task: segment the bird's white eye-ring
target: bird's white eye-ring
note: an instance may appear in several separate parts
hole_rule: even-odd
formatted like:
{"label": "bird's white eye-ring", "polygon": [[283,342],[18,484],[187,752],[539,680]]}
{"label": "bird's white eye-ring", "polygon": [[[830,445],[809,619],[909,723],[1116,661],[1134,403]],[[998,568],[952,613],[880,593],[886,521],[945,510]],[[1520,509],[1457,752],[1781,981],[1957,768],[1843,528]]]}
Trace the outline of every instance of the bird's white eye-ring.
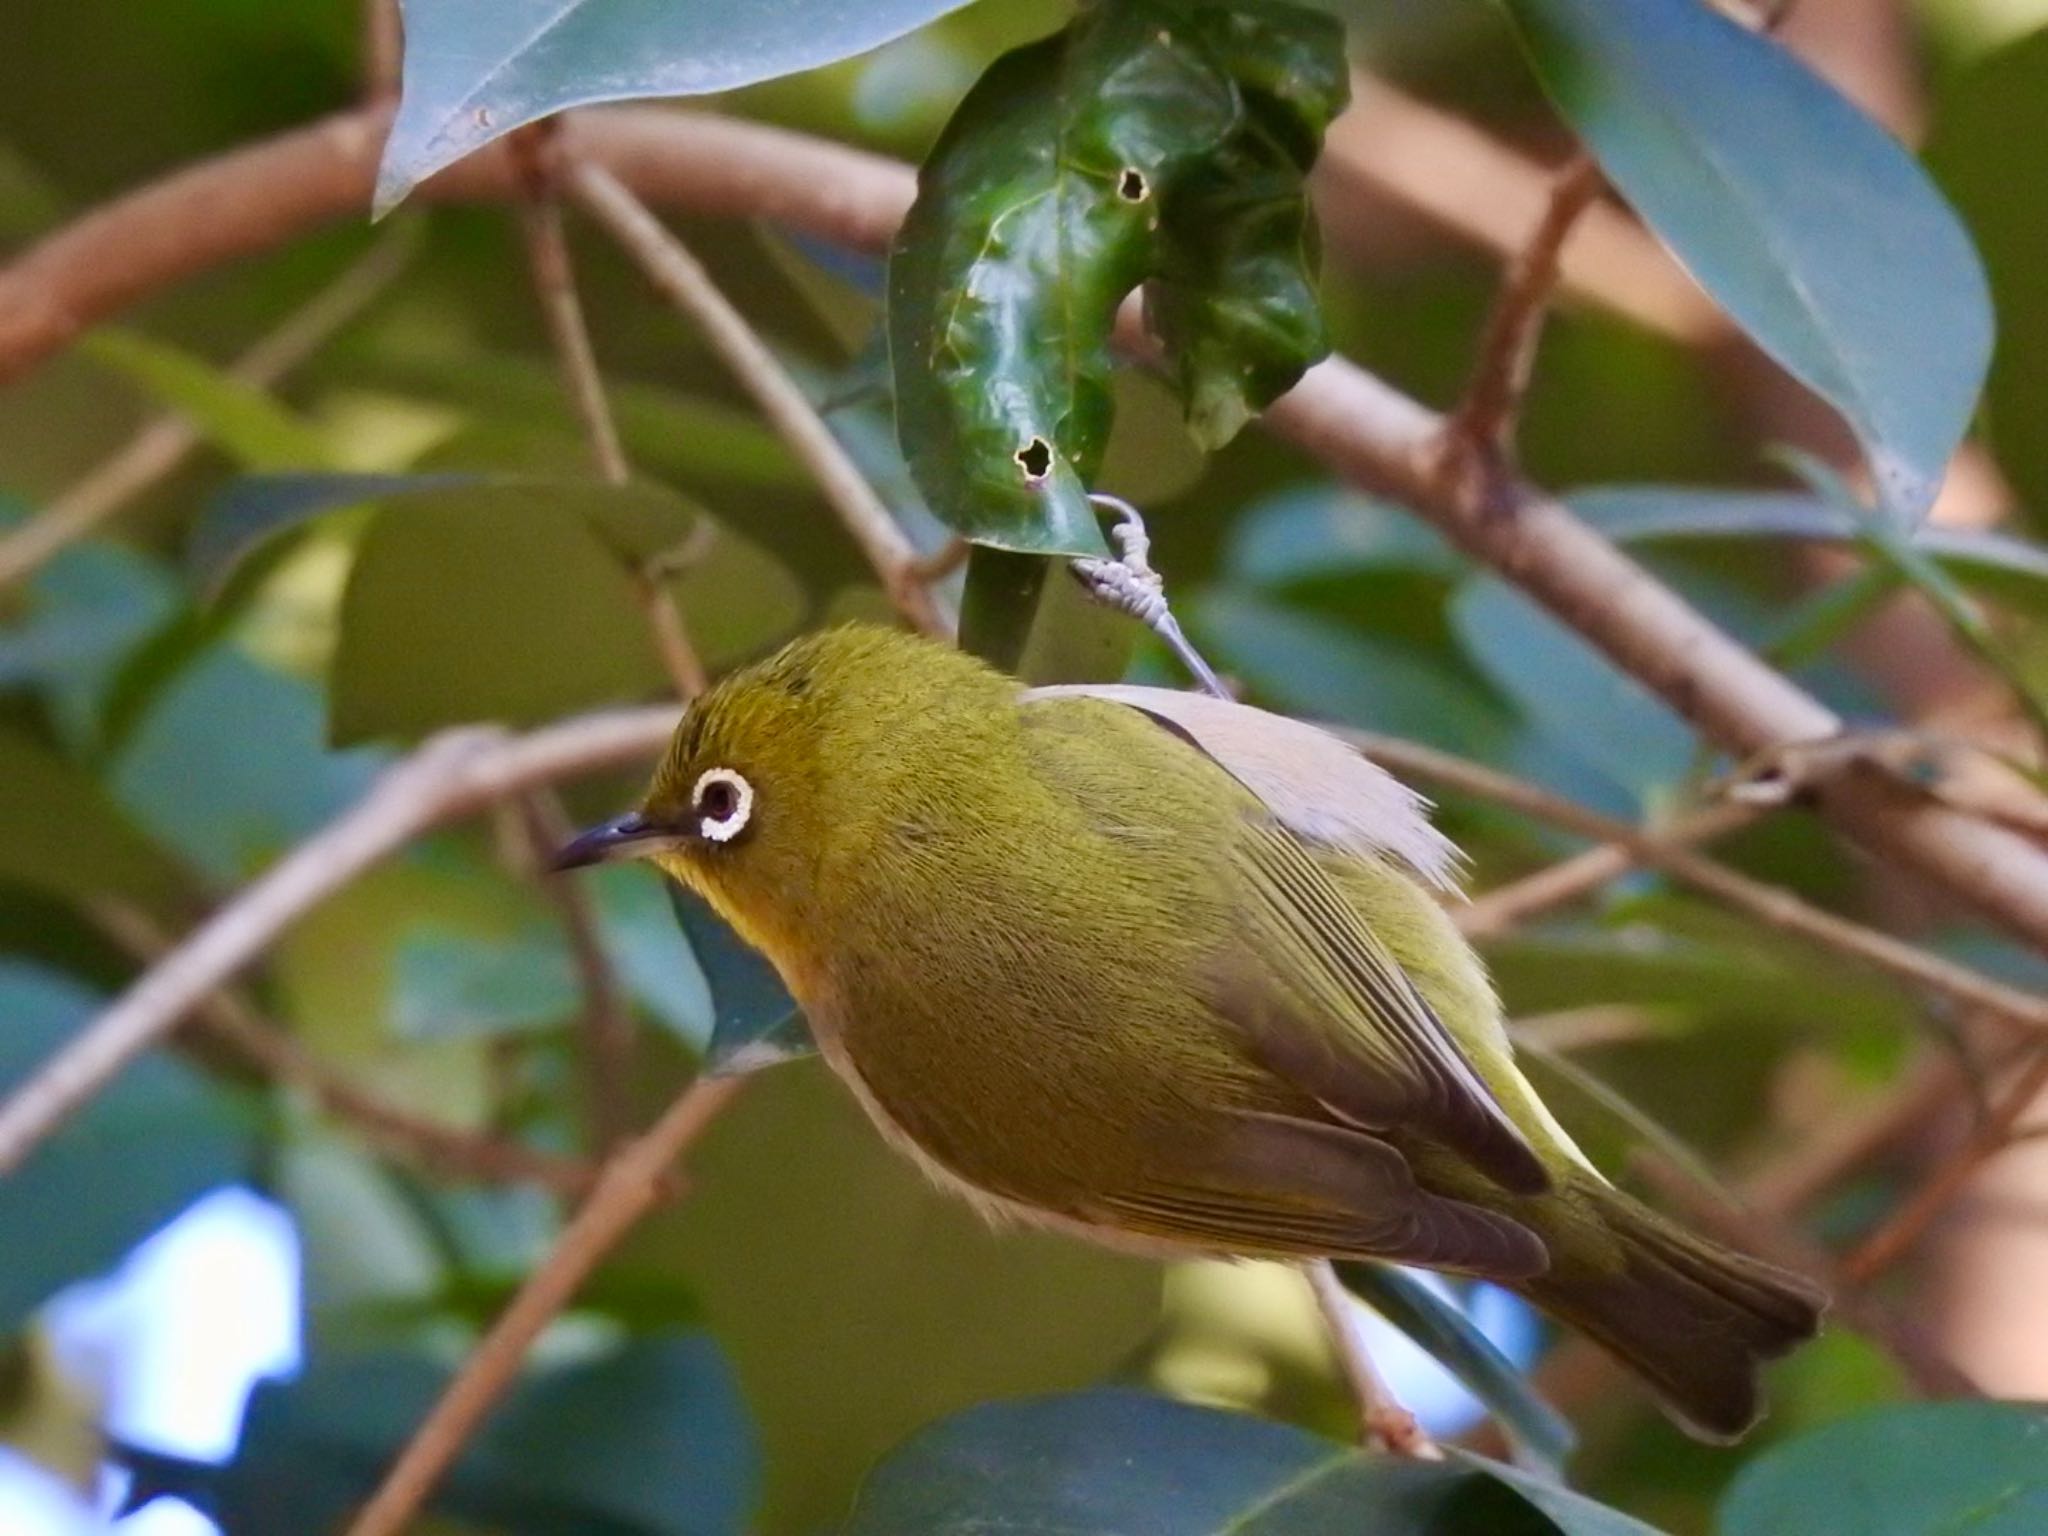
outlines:
{"label": "bird's white eye-ring", "polygon": [[735,770],[715,766],[699,775],[692,792],[692,809],[699,819],[699,831],[704,838],[719,843],[728,842],[746,828],[752,812],[754,791],[748,780]]}

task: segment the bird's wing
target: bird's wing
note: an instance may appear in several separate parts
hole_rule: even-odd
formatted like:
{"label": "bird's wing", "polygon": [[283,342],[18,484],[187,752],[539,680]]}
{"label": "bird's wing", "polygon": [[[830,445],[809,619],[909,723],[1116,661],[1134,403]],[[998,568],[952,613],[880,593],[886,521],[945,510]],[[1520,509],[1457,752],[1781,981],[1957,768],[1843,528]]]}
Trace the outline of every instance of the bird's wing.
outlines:
{"label": "bird's wing", "polygon": [[1136,1188],[1108,1192],[1086,1216],[1117,1228],[1237,1256],[1367,1257],[1462,1271],[1504,1281],[1527,1279],[1548,1268],[1548,1251],[1536,1235],[1513,1218],[1422,1190],[1397,1150],[1362,1131],[1280,1115],[1236,1111],[1223,1119],[1201,1162]]}
{"label": "bird's wing", "polygon": [[1208,695],[1132,685],[1084,684],[1029,689],[1026,698],[1094,697],[1137,709],[1194,745],[1257,796],[1283,824],[1314,844],[1352,853],[1396,860],[1430,885],[1454,889],[1460,853],[1429,821],[1427,800],[1333,735],[1308,723]]}
{"label": "bird's wing", "polygon": [[1457,1153],[1507,1190],[1533,1194],[1549,1187],[1548,1171],[1391,952],[1294,834],[1266,818],[1247,818],[1230,847],[1238,894],[1239,939],[1215,959],[1214,996],[1218,1010],[1244,1030],[1255,1059],[1317,1100],[1338,1120],[1379,1132],[1402,1130]]}

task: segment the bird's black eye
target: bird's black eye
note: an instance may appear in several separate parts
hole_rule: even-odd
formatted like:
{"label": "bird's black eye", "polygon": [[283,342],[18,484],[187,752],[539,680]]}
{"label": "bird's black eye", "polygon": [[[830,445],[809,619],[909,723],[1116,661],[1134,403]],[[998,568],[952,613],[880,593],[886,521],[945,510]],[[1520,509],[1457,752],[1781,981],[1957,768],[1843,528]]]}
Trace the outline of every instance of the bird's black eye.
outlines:
{"label": "bird's black eye", "polygon": [[713,842],[726,843],[744,830],[751,816],[754,792],[748,780],[735,770],[716,766],[700,775],[693,790],[692,808],[698,819],[698,830],[703,837]]}

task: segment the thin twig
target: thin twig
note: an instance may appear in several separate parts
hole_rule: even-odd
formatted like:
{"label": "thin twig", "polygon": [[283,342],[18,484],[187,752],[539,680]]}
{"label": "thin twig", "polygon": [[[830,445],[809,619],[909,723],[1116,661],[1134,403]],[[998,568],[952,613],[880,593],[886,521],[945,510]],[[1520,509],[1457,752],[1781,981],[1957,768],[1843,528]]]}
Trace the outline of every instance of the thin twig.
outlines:
{"label": "thin twig", "polygon": [[182,941],[0,1103],[0,1177],[13,1171],[36,1146],[139,1054],[168,1035],[198,1003],[255,959],[274,938],[325,897],[428,828],[537,786],[592,770],[643,760],[658,752],[675,726],[673,710],[648,708],[588,716],[515,737],[487,728],[459,728],[438,734],[381,775],[361,800],[292,850]]}
{"label": "thin twig", "polygon": [[1338,727],[1336,732],[1394,772],[1421,776],[1504,805],[1585,836],[1625,848],[1642,864],[1654,867],[1776,927],[1849,954],[1961,1004],[1978,1007],[2032,1032],[2048,1032],[2048,998],[2015,988],[1893,936],[1817,908],[1789,892],[1751,878],[1652,833],[1602,815],[1527,782],[1461,758],[1410,742]]}
{"label": "thin twig", "polygon": [[1413,1414],[1395,1396],[1374,1363],[1364,1342],[1357,1307],[1328,1259],[1311,1261],[1302,1267],[1359,1414],[1361,1439],[1368,1445],[1380,1445],[1390,1454],[1411,1459],[1442,1460],[1444,1454]]}
{"label": "thin twig", "polygon": [[604,946],[589,892],[581,882],[551,878],[546,874],[550,857],[569,837],[572,827],[553,791],[537,789],[519,797],[516,813],[524,833],[523,865],[558,911],[582,987],[587,1110],[591,1149],[608,1156],[630,1130],[635,1033],[633,1017]]}
{"label": "thin twig", "polygon": [[607,398],[579,296],[563,224],[559,196],[563,168],[558,122],[549,118],[514,132],[507,141],[521,190],[518,214],[545,323],[574,409],[598,471],[611,484],[625,484],[632,473]]}
{"label": "thin twig", "polygon": [[[597,1179],[598,1166],[543,1153],[518,1142],[463,1130],[403,1111],[348,1080],[259,1014],[235,991],[221,987],[206,994],[194,1008],[196,1022],[262,1074],[305,1095],[322,1112],[349,1125],[376,1149],[439,1175],[496,1183],[532,1183],[575,1198],[588,1194]],[[154,963],[174,946],[143,913],[104,901],[92,907],[94,922],[138,959]]]}
{"label": "thin twig", "polygon": [[[133,500],[171,474],[204,439],[202,433],[184,415],[168,414],[153,419],[118,449],[51,502],[37,517],[0,537],[0,590],[26,578],[71,544],[87,536]],[[239,383],[259,388],[274,385],[308,359],[387,290],[408,265],[417,246],[417,226],[403,222],[232,362],[226,372]]]}
{"label": "thin twig", "polygon": [[403,57],[403,28],[398,0],[363,0],[364,99],[373,104],[395,99],[400,91]]}
{"label": "thin twig", "polygon": [[611,172],[592,162],[577,162],[568,173],[568,186],[581,205],[612,234],[663,296],[689,316],[805,466],[865,554],[896,608],[916,629],[944,638],[951,632],[920,571],[918,554],[863,474],[795,381],[683,243]]}
{"label": "thin twig", "polygon": [[[1454,921],[1465,936],[1475,939],[1494,936],[1585,895],[1635,868],[1639,861],[1627,847],[1609,843],[1586,850],[1476,896],[1453,911]],[[1761,812],[1756,807],[1725,802],[1691,813],[1657,829],[1654,835],[1674,848],[1712,841],[1755,821]]]}
{"label": "thin twig", "polygon": [[908,568],[908,574],[927,585],[940,581],[962,567],[970,556],[973,546],[970,541],[958,535],[951,535],[935,550],[913,560]]}
{"label": "thin twig", "polygon": [[697,1079],[644,1135],[627,1144],[602,1170],[596,1188],[460,1370],[393,1465],[379,1489],[347,1529],[346,1536],[401,1536],[468,1440],[521,1369],[531,1345],[570,1302],[584,1281],[660,1196],[672,1168],[739,1091],[743,1076]]}
{"label": "thin twig", "polygon": [[1486,497],[1511,460],[1515,430],[1530,380],[1551,297],[1559,279],[1561,250],[1578,218],[1600,195],[1606,180],[1594,160],[1582,153],[1554,178],[1543,216],[1525,244],[1509,264],[1480,340],[1474,372],[1460,401],[1442,424],[1442,449],[1446,473],[1461,481],[1463,494]]}
{"label": "thin twig", "polygon": [[2048,1088],[2048,1048],[2043,1048],[2019,1072],[2007,1094],[1967,1139],[1936,1167],[1903,1203],[1842,1261],[1841,1270],[1846,1281],[1865,1286],[1906,1254],[1974,1173],[2011,1143],[2013,1130]]}
{"label": "thin twig", "polygon": [[[510,134],[508,145],[520,191],[518,213],[544,320],[576,415],[598,472],[610,484],[625,485],[633,478],[601,376],[578,291],[562,219],[560,193],[565,167],[558,121],[550,118]],[[708,676],[669,586],[652,568],[644,567],[634,574],[634,585],[658,653],[679,697],[688,702],[708,685]]]}
{"label": "thin twig", "polygon": [[1849,1178],[1883,1158],[1902,1143],[1924,1131],[1960,1093],[1965,1082],[1953,1056],[1943,1050],[1923,1049],[1881,1097],[1850,1112],[1833,1114],[1808,1137],[1755,1171],[1743,1182],[1748,1201],[1756,1206],[1788,1216],[1802,1213]]}

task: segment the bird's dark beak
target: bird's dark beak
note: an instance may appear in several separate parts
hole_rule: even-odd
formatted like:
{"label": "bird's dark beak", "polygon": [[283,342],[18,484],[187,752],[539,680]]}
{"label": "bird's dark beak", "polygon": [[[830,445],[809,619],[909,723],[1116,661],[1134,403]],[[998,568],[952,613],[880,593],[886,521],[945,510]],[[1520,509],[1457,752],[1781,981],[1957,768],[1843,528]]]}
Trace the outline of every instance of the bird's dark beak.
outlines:
{"label": "bird's dark beak", "polygon": [[667,830],[651,822],[639,812],[629,812],[583,831],[557,850],[550,863],[551,871],[560,872],[622,859],[645,856],[675,839]]}

